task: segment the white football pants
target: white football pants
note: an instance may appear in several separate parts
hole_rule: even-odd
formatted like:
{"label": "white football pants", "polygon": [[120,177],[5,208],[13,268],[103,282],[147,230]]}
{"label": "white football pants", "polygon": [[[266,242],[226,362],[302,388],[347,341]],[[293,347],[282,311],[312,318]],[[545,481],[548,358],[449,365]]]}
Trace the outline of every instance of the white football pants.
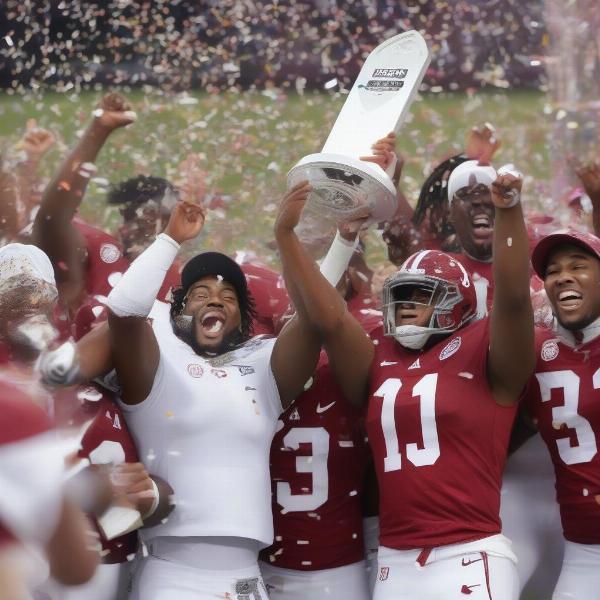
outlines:
{"label": "white football pants", "polygon": [[563,556],[564,542],[559,509],[556,498],[554,469],[546,446],[541,437],[537,435],[530,439],[508,459],[503,478],[500,513],[502,524],[502,533],[512,541],[512,548],[518,560],[517,566],[523,599],[531,600],[547,600],[551,597],[559,575]]}
{"label": "white football pants", "polygon": [[[508,548],[506,555],[490,554],[484,550],[475,551],[475,548],[483,548],[482,541],[450,545],[433,549],[422,567],[417,561],[422,552],[418,550],[396,550],[380,546],[378,558],[379,569],[375,589],[374,600],[464,600],[466,595],[472,600],[519,600],[519,584],[514,557],[510,551],[510,542],[505,538]],[[503,538],[503,536],[492,536],[486,539]]]}
{"label": "white football pants", "polygon": [[263,578],[271,600],[370,600],[371,596],[368,587],[367,574],[364,561],[336,568],[308,571],[293,570],[275,567],[264,562],[260,563]]}
{"label": "white football pants", "polygon": [[138,556],[132,568],[133,574],[130,600],[214,600],[218,598],[225,600],[268,600],[266,589],[258,566],[257,555],[258,542],[236,538],[155,538],[147,543],[148,556]]}
{"label": "white football pants", "polygon": [[374,592],[375,583],[378,575],[378,570],[377,557],[379,545],[379,518],[375,516],[363,518],[363,531],[365,551],[365,557],[366,569],[371,597]]}
{"label": "white football pants", "polygon": [[589,600],[600,597],[600,544],[588,545],[566,541],[562,568],[558,582],[551,600]]}

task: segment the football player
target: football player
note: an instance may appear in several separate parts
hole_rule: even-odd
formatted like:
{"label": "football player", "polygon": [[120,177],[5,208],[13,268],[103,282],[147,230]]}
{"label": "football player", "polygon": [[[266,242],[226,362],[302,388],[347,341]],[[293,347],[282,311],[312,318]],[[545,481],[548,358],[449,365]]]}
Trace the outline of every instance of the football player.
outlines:
{"label": "football player", "polygon": [[555,316],[555,326],[552,330],[540,328],[536,334],[536,368],[526,399],[526,406],[548,449],[554,466],[556,481],[556,494],[566,544],[562,569],[552,600],[585,599],[597,597],[600,584],[600,442],[600,412],[596,389],[600,383],[600,240],[592,234],[569,231],[551,233],[539,242],[532,255],[532,264],[539,277],[543,279],[546,292]]}
{"label": "football player", "polygon": [[122,406],[142,459],[147,464],[152,456],[154,472],[167,477],[175,492],[175,509],[166,521],[143,532],[150,554],[139,562],[134,585],[134,596],[148,600],[177,597],[200,599],[221,596],[267,598],[257,562],[259,549],[273,542],[273,528],[270,501],[269,449],[280,413],[300,392],[314,370],[321,347],[317,335],[300,310],[276,338],[251,337],[252,301],[243,272],[235,262],[221,253],[208,252],[198,255],[186,263],[181,275],[181,288],[174,291],[172,306],[155,303],[156,294],[182,242],[197,236],[205,221],[202,207],[182,201],[175,206],[165,232],[134,261],[108,297],[112,352],[122,389]]}
{"label": "football player", "polygon": [[[137,509],[147,522],[166,517],[169,511],[168,495],[173,491],[158,478],[150,478],[140,463],[123,416],[106,391],[101,388],[87,384],[65,390],[50,389],[41,385],[34,369],[41,351],[59,337],[53,319],[57,296],[52,266],[47,256],[36,246],[13,243],[0,248],[0,380],[8,381],[36,399],[54,419],[65,436],[78,436],[74,449],[82,459],[88,459],[93,463],[130,463],[119,467],[120,485],[131,507]],[[136,552],[138,535],[134,532],[116,537],[111,541],[101,536],[103,562],[114,564],[126,562],[128,557]],[[102,456],[106,449],[112,449],[108,459]],[[114,459],[116,447],[118,458]]]}
{"label": "football player", "polygon": [[[322,353],[320,362],[306,389],[281,416],[271,448],[271,470],[275,543],[261,553],[261,572],[272,600],[303,600],[307,598],[330,598],[334,600],[366,600],[370,597],[365,566],[361,503],[368,455],[362,412],[344,401],[340,388],[334,380],[328,365],[326,354]],[[338,258],[343,265],[350,264],[337,283],[337,289],[348,305],[348,309],[368,333],[381,323],[381,313],[373,308],[374,300],[371,296],[367,269],[361,247],[350,256]],[[320,269],[332,284],[336,283],[336,274],[330,274],[329,264],[339,238],[337,237]],[[351,253],[356,234],[348,230],[346,239]]]}
{"label": "football player", "polygon": [[[113,132],[134,122],[136,116],[125,99],[116,92],[105,96],[93,114],[93,119],[81,138],[45,190],[40,207],[33,224],[33,238],[36,244],[46,252],[54,266],[62,304],[73,314],[83,304],[89,305],[89,323],[103,310],[103,302],[115,283],[127,268],[131,259],[135,257],[164,226],[177,198],[177,191],[166,181],[158,178],[142,176],[115,186],[109,195],[109,203],[123,204],[122,213],[124,222],[119,231],[121,242],[100,229],[85,222],[76,215],[90,179],[96,172],[94,161],[107,140]],[[178,281],[178,266],[173,266],[159,295],[164,299],[172,285]],[[86,321],[85,316],[79,316],[80,321]]]}
{"label": "football player", "polygon": [[[432,250],[412,255],[384,287],[384,327],[369,339],[348,312],[331,320],[336,293],[319,274],[293,231],[297,220],[288,219],[287,228],[277,236],[289,292],[300,296],[309,315],[322,336],[333,369],[347,399],[359,406],[368,401],[367,428],[380,490],[380,534],[379,573],[375,591],[376,600],[394,599],[461,598],[466,594],[511,599],[519,597],[515,559],[508,540],[502,536],[499,515],[501,478],[517,402],[534,365],[532,308],[529,299],[528,242],[519,199],[522,179],[506,173],[493,181],[491,195],[496,209],[494,235],[494,267],[497,285],[491,318],[475,321],[476,299],[473,282],[466,269],[455,258]],[[311,187],[306,183],[301,195],[287,197],[299,214]]]}

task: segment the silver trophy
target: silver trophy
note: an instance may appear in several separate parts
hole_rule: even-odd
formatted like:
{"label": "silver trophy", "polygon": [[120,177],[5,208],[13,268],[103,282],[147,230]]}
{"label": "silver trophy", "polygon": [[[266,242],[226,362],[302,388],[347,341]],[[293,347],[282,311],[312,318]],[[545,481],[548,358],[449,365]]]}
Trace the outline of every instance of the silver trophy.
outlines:
{"label": "silver trophy", "polygon": [[333,221],[346,221],[370,213],[370,222],[384,221],[392,217],[397,208],[396,191],[391,178],[395,165],[391,165],[387,172],[374,163],[361,161],[359,157],[372,155],[371,145],[392,131],[397,133],[403,123],[430,61],[430,52],[423,37],[417,31],[408,31],[385,41],[369,54],[328,137],[321,153],[308,155],[299,161],[288,173],[288,187],[307,179],[313,188],[307,202],[307,209]]}

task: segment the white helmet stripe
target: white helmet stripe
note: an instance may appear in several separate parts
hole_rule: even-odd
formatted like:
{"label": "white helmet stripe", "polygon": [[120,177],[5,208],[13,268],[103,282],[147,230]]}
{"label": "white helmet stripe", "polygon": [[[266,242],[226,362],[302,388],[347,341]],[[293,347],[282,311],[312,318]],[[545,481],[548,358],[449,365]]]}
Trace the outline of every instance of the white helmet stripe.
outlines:
{"label": "white helmet stripe", "polygon": [[468,273],[460,261],[455,259],[455,261],[457,265],[460,269],[463,275],[462,282],[462,284],[466,287],[470,287],[470,278]]}
{"label": "white helmet stripe", "polygon": [[[410,257],[402,266],[401,271],[412,271],[417,269],[421,261],[430,251],[428,250],[424,250]],[[408,263],[413,259],[412,265],[409,267]]]}

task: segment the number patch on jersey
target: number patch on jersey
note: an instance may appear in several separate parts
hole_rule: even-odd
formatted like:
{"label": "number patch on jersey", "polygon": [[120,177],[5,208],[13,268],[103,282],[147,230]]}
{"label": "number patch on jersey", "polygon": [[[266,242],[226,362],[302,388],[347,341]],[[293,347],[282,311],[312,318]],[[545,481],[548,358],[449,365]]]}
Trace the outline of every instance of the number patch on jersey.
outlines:
{"label": "number patch on jersey", "polygon": [[[558,430],[564,425],[568,428],[574,430],[578,444],[573,447],[568,433],[563,437],[556,439],[557,449],[562,460],[568,465],[589,462],[597,455],[597,445],[594,432],[588,420],[578,414],[580,378],[573,370],[565,370],[561,371],[545,372],[535,374],[539,384],[542,402],[550,401],[552,389],[563,390],[564,405],[552,407],[553,427]],[[600,368],[594,373],[592,381],[594,389],[598,389],[600,385]]]}
{"label": "number patch on jersey", "polygon": [[[440,456],[440,452],[435,413],[435,399],[438,377],[436,373],[426,375],[417,382],[413,388],[412,395],[420,398],[420,409],[422,436],[424,447],[420,449],[416,443],[406,444],[406,456],[413,465],[418,466],[433,465]],[[381,416],[381,420],[386,450],[386,455],[384,461],[384,471],[387,472],[401,469],[402,463],[402,458],[396,426],[395,413],[395,407],[397,395],[403,384],[399,378],[390,378],[385,381],[374,394],[374,396],[383,398]]]}
{"label": "number patch on jersey", "polygon": [[323,505],[328,500],[328,475],[329,433],[322,427],[294,427],[283,438],[284,447],[298,450],[301,443],[312,445],[312,456],[296,456],[296,472],[301,473],[312,473],[312,492],[308,494],[293,494],[289,482],[277,482],[276,490],[277,502],[286,512],[303,511],[312,511]]}

